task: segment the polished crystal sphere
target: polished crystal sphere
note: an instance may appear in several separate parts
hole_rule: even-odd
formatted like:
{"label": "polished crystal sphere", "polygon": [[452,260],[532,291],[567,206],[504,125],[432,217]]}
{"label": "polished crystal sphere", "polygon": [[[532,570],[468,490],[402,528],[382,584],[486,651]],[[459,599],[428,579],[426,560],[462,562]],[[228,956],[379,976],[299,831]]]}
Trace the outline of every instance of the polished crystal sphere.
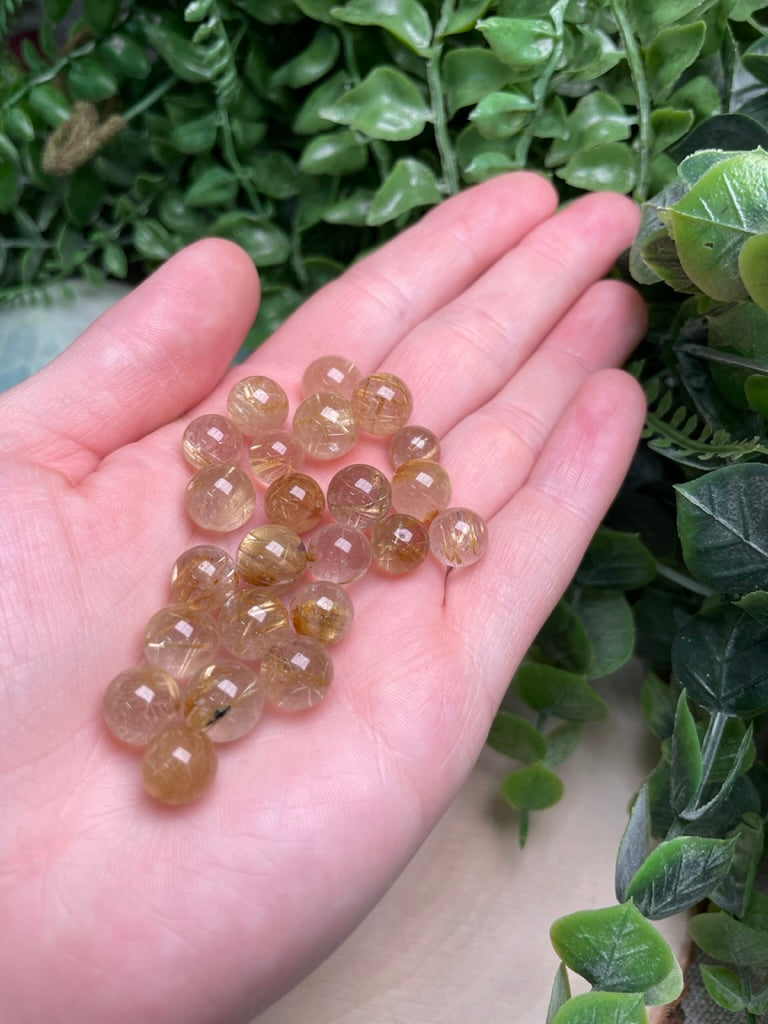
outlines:
{"label": "polished crystal sphere", "polygon": [[188,482],[185,493],[185,504],[188,515],[201,528],[217,532],[229,532],[243,526],[253,514],[255,503],[255,491],[250,478],[245,471],[234,465],[214,465],[197,470]]}
{"label": "polished crystal sphere", "polygon": [[391,461],[395,469],[413,459],[427,459],[439,462],[440,454],[440,445],[437,436],[427,428],[415,425],[407,424],[399,430],[392,436],[389,449]]}
{"label": "polished crystal sphere", "polygon": [[235,591],[237,580],[234,561],[226,551],[214,545],[199,545],[184,551],[177,559],[172,569],[171,586],[174,602],[209,612],[222,606]]}
{"label": "polished crystal sphere", "polygon": [[282,427],[287,418],[289,405],[287,394],[277,382],[267,376],[253,375],[244,378],[235,384],[228,395],[227,408],[229,416],[244,434],[252,437],[257,435],[262,431]]}
{"label": "polished crystal sphere", "polygon": [[478,513],[463,507],[447,508],[433,519],[429,529],[430,548],[435,557],[445,565],[456,568],[473,564],[485,553],[488,542],[488,531],[486,522]]}
{"label": "polished crystal sphere", "polygon": [[437,513],[446,508],[450,502],[452,490],[450,478],[445,469],[437,462],[418,459],[404,463],[395,472],[392,478],[392,506],[399,511],[411,515],[422,522],[429,523]]}
{"label": "polished crystal sphere", "polygon": [[423,563],[429,551],[429,536],[426,528],[420,521],[409,515],[401,513],[394,513],[377,524],[372,531],[371,545],[374,562],[385,572],[400,575],[410,572]]}
{"label": "polished crystal sphere", "polygon": [[122,672],[111,681],[105,692],[103,700],[103,714],[107,725],[113,734],[126,743],[143,747],[158,733],[169,726],[177,719],[181,705],[180,689],[175,679],[165,671],[148,665],[141,665]]}
{"label": "polished crystal sphere", "polygon": [[340,641],[350,629],[354,616],[354,609],[350,597],[341,585],[327,581],[314,581],[301,586],[293,596],[290,605],[293,624],[297,633],[314,638],[324,644],[334,644]]}
{"label": "polished crystal sphere", "polygon": [[266,493],[264,506],[266,516],[271,522],[288,526],[301,534],[313,529],[321,520],[325,509],[325,498],[322,488],[314,479],[303,473],[292,473],[272,483]]}
{"label": "polished crystal sphere", "polygon": [[193,729],[204,732],[215,742],[227,742],[238,739],[252,730],[261,717],[264,703],[264,686],[259,674],[255,669],[241,662],[219,660],[207,667],[192,680],[184,701],[184,715],[189,726]]}
{"label": "polished crystal sphere", "polygon": [[219,632],[216,622],[209,613],[180,605],[164,607],[154,614],[147,625],[144,638],[144,651],[147,661],[153,666],[164,670],[177,679],[182,679],[199,671],[211,661],[219,642]]}
{"label": "polished crystal sphere", "polygon": [[389,373],[374,373],[363,379],[354,390],[351,401],[353,409],[358,421],[360,430],[375,435],[390,435],[395,433],[406,424],[411,414],[413,405],[411,394],[406,384],[399,377]]}
{"label": "polished crystal sphere", "polygon": [[265,654],[271,645],[292,632],[291,619],[287,607],[278,596],[264,589],[254,587],[239,591],[222,608],[219,619],[221,642],[229,651],[246,661],[258,660]]}
{"label": "polished crystal sphere", "polygon": [[237,464],[243,449],[243,438],[241,432],[230,418],[216,414],[206,414],[193,419],[188,425],[183,435],[182,446],[183,455],[190,464],[196,468],[217,464]]}
{"label": "polished crystal sphere", "polygon": [[302,393],[306,398],[317,392],[333,393],[341,395],[346,398],[350,398],[354,389],[361,379],[361,373],[357,366],[350,360],[340,356],[329,355],[319,357],[308,366],[303,376],[302,385]]}
{"label": "polished crystal sphere", "polygon": [[170,728],[156,735],[143,754],[142,773],[145,788],[157,799],[168,804],[183,804],[196,799],[208,788],[216,775],[217,757],[214,744],[208,736],[185,725]]}
{"label": "polished crystal sphere", "polygon": [[307,558],[306,549],[298,533],[289,527],[276,524],[264,524],[248,532],[241,541],[236,556],[237,571],[244,581],[255,586],[272,586],[283,587],[292,585],[305,570]]}
{"label": "polished crystal sphere", "polygon": [[370,542],[364,533],[359,529],[336,522],[320,527],[312,537],[307,546],[308,564],[315,578],[343,584],[352,582],[362,577],[369,568],[372,558]]}
{"label": "polished crystal sphere", "polygon": [[261,662],[260,672],[266,688],[267,697],[271,703],[286,711],[300,711],[318,704],[326,694],[332,680],[333,670],[331,659],[318,640],[297,634],[280,641],[272,647]]}
{"label": "polished crystal sphere", "polygon": [[281,429],[275,429],[261,433],[252,440],[248,452],[248,457],[254,479],[264,486],[268,487],[277,480],[290,473],[301,470],[305,457],[304,450],[292,433]]}
{"label": "polished crystal sphere", "polygon": [[387,514],[391,503],[391,489],[389,481],[381,471],[371,465],[363,464],[352,464],[338,471],[329,482],[327,493],[327,500],[329,511],[336,520],[347,525],[364,529],[372,526]]}
{"label": "polished crystal sphere", "polygon": [[311,395],[298,406],[293,417],[293,433],[305,451],[307,455],[320,460],[331,460],[342,456],[350,451],[356,442],[359,432],[359,427],[350,401],[339,395],[323,392],[319,392]]}

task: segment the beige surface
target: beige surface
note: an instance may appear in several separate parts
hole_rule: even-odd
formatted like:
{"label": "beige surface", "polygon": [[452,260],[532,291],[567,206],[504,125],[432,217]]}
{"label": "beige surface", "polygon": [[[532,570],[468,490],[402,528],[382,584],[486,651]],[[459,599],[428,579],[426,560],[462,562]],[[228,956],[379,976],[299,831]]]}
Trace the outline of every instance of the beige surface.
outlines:
{"label": "beige surface", "polygon": [[[562,768],[567,793],[558,807],[533,817],[528,845],[520,851],[515,816],[497,796],[499,783],[512,762],[488,749],[440,823],[388,894],[348,940],[304,982],[258,1018],[259,1024],[294,1024],[311,1020],[315,1024],[544,1024],[552,979],[558,963],[549,943],[548,928],[554,918],[570,911],[613,904],[613,871],[616,848],[625,824],[627,803],[653,761],[654,751],[637,709],[637,677],[633,674],[601,688],[613,706],[608,721],[589,726],[580,749]],[[665,932],[681,947],[686,922],[676,919],[663,923]]]}

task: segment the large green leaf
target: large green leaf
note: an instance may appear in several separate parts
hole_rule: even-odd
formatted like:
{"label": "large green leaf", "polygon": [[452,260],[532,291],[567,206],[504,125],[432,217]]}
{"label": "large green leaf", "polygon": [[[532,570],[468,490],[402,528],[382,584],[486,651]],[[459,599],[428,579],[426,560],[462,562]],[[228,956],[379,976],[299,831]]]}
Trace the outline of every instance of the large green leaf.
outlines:
{"label": "large green leaf", "polygon": [[768,589],[768,464],[748,463],[714,470],[677,487],[678,529],[686,565],[696,577],[715,589],[726,593],[739,595],[755,590]]}
{"label": "large green leaf", "polygon": [[704,43],[706,28],[704,21],[697,21],[684,25],[673,25],[658,33],[646,51],[646,62],[649,85],[654,99],[657,103],[667,98],[679,76],[696,60]]}
{"label": "large green leaf", "polygon": [[607,713],[607,704],[589,684],[585,676],[561,670],[549,665],[532,663],[521,666],[516,675],[515,682],[521,697],[535,711],[574,721],[588,721],[604,719]]}
{"label": "large green leaf", "polygon": [[429,48],[432,37],[432,25],[427,11],[418,0],[351,0],[343,6],[331,7],[331,14],[340,21],[356,25],[371,25],[380,27],[389,32],[416,52],[423,55]]}
{"label": "large green leaf", "polygon": [[632,611],[623,593],[617,590],[576,588],[571,600],[571,606],[583,625],[589,639],[592,651],[592,657],[589,668],[589,675],[594,678],[601,678],[615,671],[627,662],[634,650],[635,632]]}
{"label": "large green leaf", "polygon": [[733,964],[741,969],[753,967],[768,970],[768,935],[736,920],[724,912],[702,913],[692,918],[689,924],[689,931],[695,943],[708,955],[729,964]]}
{"label": "large green leaf", "polygon": [[462,107],[476,104],[489,94],[502,88],[509,80],[511,76],[510,69],[499,60],[491,51],[478,47],[466,47],[448,51],[443,59],[442,76],[446,92],[447,108],[452,115]]}
{"label": "large green leaf", "polygon": [[658,919],[673,915],[693,906],[712,892],[727,874],[733,856],[734,840],[681,836],[659,844],[648,856],[627,887],[626,896],[632,899],[640,912],[649,919]]}
{"label": "large green leaf", "polygon": [[389,141],[401,141],[413,138],[421,133],[432,114],[419,88],[411,78],[395,68],[384,65],[374,68],[362,82],[322,109],[320,113],[331,121],[346,125],[373,138]]}
{"label": "large green leaf", "polygon": [[673,670],[681,685],[686,688],[691,699],[709,710],[736,716],[750,716],[768,708],[768,632],[749,613],[731,605],[720,605],[700,612],[686,623],[676,636],[672,651]]}
{"label": "large green leaf", "polygon": [[[713,355],[710,365],[710,372],[720,392],[736,407],[743,410],[750,408],[748,389],[750,381],[755,379],[757,374],[768,375],[768,312],[752,302],[739,302],[721,310],[714,311],[708,318],[708,346],[723,355]],[[746,249],[751,238],[743,247],[742,254]]]}
{"label": "large green leaf", "polygon": [[576,581],[580,586],[627,590],[643,587],[653,579],[656,573],[655,559],[636,534],[610,529],[604,526],[598,530],[590,544],[577,572]]}
{"label": "large green leaf", "polygon": [[592,647],[584,625],[566,600],[561,599],[550,614],[536,638],[534,645],[539,659],[571,672],[586,673],[592,663]]}
{"label": "large green leaf", "polygon": [[497,713],[491,727],[487,741],[490,746],[512,758],[528,763],[543,759],[546,753],[547,745],[542,735],[531,723],[517,715],[502,710]]}

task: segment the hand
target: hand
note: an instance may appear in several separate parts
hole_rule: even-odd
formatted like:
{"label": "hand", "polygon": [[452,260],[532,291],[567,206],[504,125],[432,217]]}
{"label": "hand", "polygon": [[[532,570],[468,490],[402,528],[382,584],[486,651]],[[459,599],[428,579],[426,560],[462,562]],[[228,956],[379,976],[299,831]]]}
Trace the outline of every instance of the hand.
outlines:
{"label": "hand", "polygon": [[[638,212],[627,199],[607,194],[584,197],[556,214],[556,195],[542,177],[521,173],[494,180],[447,201],[312,298],[243,367],[227,368],[257,310],[258,282],[248,258],[230,243],[207,239],[182,252],[100,319],[52,365],[0,398],[0,618],[3,641],[0,732],[0,986],[8,1024],[108,1020],[112,1024],[227,1024],[245,1021],[307,973],[355,927],[412,856],[471,769],[511,675],[571,576],[624,475],[642,425],[644,405],[639,386],[618,367],[645,330],[643,306],[632,288],[602,278],[635,234]],[[350,356],[366,374],[381,366],[404,377],[415,397],[414,419],[438,432],[456,499],[489,519],[490,543],[484,561],[448,574],[432,559],[411,576],[390,580],[372,572],[349,588],[357,614],[351,633],[334,652],[335,680],[323,705],[294,718],[266,713],[252,735],[222,750],[215,786],[196,803],[177,809],[155,804],[140,788],[138,755],[114,742],[101,722],[100,699],[111,677],[140,660],[140,637],[150,614],[169,601],[169,568],[182,550],[205,539],[185,517],[181,496],[190,471],[179,454],[184,424],[203,411],[224,411],[228,388],[249,370],[278,378],[296,404],[301,374],[311,359],[330,352]],[[358,445],[349,461],[383,461],[381,443]],[[339,464],[317,472],[323,484]],[[240,532],[222,544],[234,551]]]}

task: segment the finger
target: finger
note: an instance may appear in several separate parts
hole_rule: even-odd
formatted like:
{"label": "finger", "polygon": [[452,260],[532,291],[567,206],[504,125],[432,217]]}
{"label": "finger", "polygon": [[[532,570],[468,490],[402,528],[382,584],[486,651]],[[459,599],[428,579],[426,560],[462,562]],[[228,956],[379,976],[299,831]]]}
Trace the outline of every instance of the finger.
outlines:
{"label": "finger", "polygon": [[25,456],[59,470],[76,482],[92,469],[106,454],[141,437],[184,412],[206,395],[224,372],[253,321],[258,300],[258,279],[251,261],[241,249],[224,240],[210,239],[194,244],[172,258],[141,285],[105,313],[69,348],[39,373],[6,394],[0,403],[3,422],[12,425],[12,434],[2,446],[24,452]]}

